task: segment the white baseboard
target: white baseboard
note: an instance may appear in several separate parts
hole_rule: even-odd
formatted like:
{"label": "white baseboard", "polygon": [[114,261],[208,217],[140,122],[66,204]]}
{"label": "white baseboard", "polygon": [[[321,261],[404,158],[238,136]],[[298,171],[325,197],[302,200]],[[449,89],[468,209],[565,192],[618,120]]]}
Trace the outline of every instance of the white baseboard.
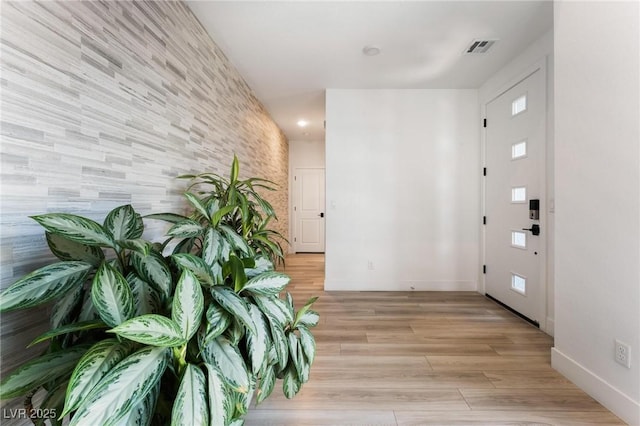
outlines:
{"label": "white baseboard", "polygon": [[552,367],[558,371],[612,412],[630,425],[640,425],[640,402],[635,401],[589,370],[585,368],[577,362],[553,347],[551,356]]}
{"label": "white baseboard", "polygon": [[475,282],[471,281],[398,281],[394,282],[386,281],[369,281],[325,280],[324,285],[324,290],[329,291],[473,291],[477,291],[477,286]]}

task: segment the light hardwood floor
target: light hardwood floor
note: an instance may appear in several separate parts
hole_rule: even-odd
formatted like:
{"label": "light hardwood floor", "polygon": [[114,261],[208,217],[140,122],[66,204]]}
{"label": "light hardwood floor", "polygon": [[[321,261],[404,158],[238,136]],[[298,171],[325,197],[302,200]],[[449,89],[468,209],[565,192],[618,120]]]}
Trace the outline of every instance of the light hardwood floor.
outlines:
{"label": "light hardwood floor", "polygon": [[550,367],[551,338],[477,293],[459,292],[323,292],[324,256],[317,254],[300,254],[288,256],[284,271],[293,278],[288,288],[299,307],[312,295],[321,296],[314,308],[321,314],[320,324],[313,331],[317,341],[317,357],[311,370],[310,380],[293,400],[287,400],[277,388],[269,399],[251,410],[246,425],[487,425],[522,424],[550,425],[625,424]]}

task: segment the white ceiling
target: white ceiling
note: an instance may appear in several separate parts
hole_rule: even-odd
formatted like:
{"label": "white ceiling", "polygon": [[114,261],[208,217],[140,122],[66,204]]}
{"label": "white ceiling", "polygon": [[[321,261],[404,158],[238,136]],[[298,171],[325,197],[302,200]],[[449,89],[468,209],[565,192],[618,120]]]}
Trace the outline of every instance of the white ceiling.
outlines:
{"label": "white ceiling", "polygon": [[[187,1],[189,6],[213,39],[232,62],[291,141],[310,140],[324,140],[324,95],[327,88],[360,89],[477,88],[518,53],[553,27],[553,5],[550,1],[270,1]],[[477,38],[500,39],[485,55],[463,55],[472,40]],[[365,45],[375,45],[381,49],[379,56],[364,56],[362,50]],[[309,121],[309,125],[303,129],[295,125],[300,118]]]}

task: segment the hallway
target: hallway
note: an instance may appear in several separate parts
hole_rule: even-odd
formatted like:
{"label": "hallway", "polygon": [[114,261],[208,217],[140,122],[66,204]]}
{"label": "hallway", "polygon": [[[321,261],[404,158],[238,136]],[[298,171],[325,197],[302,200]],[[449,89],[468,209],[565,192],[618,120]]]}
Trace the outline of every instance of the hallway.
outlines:
{"label": "hallway", "polygon": [[293,400],[287,400],[277,388],[269,399],[251,410],[246,425],[397,425],[528,424],[581,425],[592,424],[611,425],[624,423],[550,367],[550,351],[553,339],[477,293],[459,292],[323,292],[324,256],[320,254],[298,254],[287,257],[285,271],[293,278],[288,288],[299,308],[310,296],[321,296],[313,308],[321,314],[320,323],[313,331],[317,341],[317,356],[311,370],[311,379]]}

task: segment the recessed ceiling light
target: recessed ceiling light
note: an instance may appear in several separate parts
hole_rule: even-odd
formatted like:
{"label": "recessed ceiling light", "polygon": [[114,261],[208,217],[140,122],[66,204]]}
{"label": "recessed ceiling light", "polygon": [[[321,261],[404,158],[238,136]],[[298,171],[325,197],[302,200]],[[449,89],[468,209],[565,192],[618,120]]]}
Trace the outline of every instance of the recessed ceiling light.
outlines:
{"label": "recessed ceiling light", "polygon": [[368,45],[363,47],[362,51],[364,55],[369,56],[374,56],[379,55],[381,51],[379,47],[371,45]]}
{"label": "recessed ceiling light", "polygon": [[304,120],[299,120],[297,123],[298,126],[300,127],[304,127],[308,125],[309,124],[308,121]]}

